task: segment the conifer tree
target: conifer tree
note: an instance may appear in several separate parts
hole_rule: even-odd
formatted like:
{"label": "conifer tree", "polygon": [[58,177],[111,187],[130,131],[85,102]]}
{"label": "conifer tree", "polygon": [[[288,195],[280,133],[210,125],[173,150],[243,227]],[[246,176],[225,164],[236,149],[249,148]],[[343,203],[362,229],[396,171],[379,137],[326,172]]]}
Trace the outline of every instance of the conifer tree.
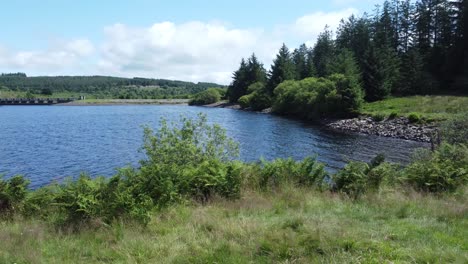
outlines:
{"label": "conifer tree", "polygon": [[227,92],[229,99],[230,102],[237,102],[238,99],[242,96],[246,94],[248,85],[247,84],[247,64],[243,58],[242,58],[239,69],[234,72],[233,75],[233,80],[231,84],[228,88],[228,92]]}
{"label": "conifer tree", "polygon": [[330,66],[333,60],[334,52],[334,42],[332,38],[332,32],[326,27],[324,32],[323,32],[318,36],[317,41],[314,47],[313,52],[313,59],[316,72],[319,77],[324,77],[328,76],[331,72],[330,70]]}
{"label": "conifer tree", "polygon": [[270,94],[272,94],[277,85],[281,83],[286,80],[291,80],[295,78],[294,64],[293,64],[291,56],[289,50],[285,44],[283,44],[278,53],[272,65],[268,75],[267,90]]}
{"label": "conifer tree", "polygon": [[306,44],[302,44],[299,48],[294,50],[292,57],[294,65],[295,73],[295,79],[300,80],[304,79],[305,78],[310,77],[310,71],[307,64],[308,57],[307,59],[308,54],[308,50]]}

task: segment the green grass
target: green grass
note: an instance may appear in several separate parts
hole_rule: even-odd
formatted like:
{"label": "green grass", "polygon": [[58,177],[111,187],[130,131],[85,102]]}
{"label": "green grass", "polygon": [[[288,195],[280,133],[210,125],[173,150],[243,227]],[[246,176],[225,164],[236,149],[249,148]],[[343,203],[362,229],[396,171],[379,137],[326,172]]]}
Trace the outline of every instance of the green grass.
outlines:
{"label": "green grass", "polygon": [[468,259],[468,208],[466,192],[452,197],[435,197],[418,193],[386,190],[353,201],[337,194],[317,192],[299,188],[290,188],[286,186],[273,193],[245,191],[239,200],[214,199],[204,206],[196,203],[169,207],[161,212],[154,212],[152,220],[147,227],[123,223],[106,226],[97,221],[94,227],[88,227],[77,233],[57,230],[52,227],[37,221],[17,220],[9,222],[0,222],[0,263],[299,263],[466,263]]}
{"label": "green grass", "polygon": [[427,121],[437,121],[449,119],[455,115],[459,114],[468,113],[468,96],[412,96],[410,97],[392,98],[371,103],[366,103],[362,106],[361,113],[372,116],[381,115],[389,116],[392,115],[403,116],[407,117],[411,114],[415,114],[420,116]]}

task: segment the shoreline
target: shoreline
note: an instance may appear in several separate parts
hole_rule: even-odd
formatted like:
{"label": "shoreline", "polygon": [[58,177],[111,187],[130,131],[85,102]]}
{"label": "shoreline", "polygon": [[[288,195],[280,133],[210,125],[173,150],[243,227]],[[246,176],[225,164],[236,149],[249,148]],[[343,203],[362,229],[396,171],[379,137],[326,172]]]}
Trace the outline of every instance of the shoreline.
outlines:
{"label": "shoreline", "polygon": [[95,100],[93,99],[89,101],[86,100],[82,101],[75,101],[68,103],[58,104],[54,104],[61,106],[101,106],[124,105],[188,105],[189,99],[97,99]]}
{"label": "shoreline", "polygon": [[[388,118],[381,121],[376,121],[370,117],[366,116],[361,116],[356,118],[340,119],[329,119],[325,118],[318,121],[317,123],[329,129],[342,132],[353,133],[400,139],[426,143],[431,143],[433,134],[437,131],[437,126],[434,124],[420,124],[412,123],[405,117],[398,117],[391,119]],[[274,114],[270,108],[260,111],[255,111],[247,109],[242,109],[239,104],[224,102],[213,103],[215,104],[204,105],[204,107],[217,108],[223,108],[268,114]]]}

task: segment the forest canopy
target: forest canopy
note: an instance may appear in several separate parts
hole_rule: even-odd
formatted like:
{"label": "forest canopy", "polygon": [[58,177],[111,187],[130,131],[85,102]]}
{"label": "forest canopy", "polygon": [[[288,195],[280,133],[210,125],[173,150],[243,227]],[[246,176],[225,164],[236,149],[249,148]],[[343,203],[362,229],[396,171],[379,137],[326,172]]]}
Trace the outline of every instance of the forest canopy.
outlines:
{"label": "forest canopy", "polygon": [[[369,102],[380,100],[393,96],[444,94],[468,94],[468,1],[460,0],[389,0],[376,7],[372,14],[365,13],[361,16],[353,15],[342,21],[334,33],[328,26],[318,37],[314,47],[307,47],[304,43],[292,51],[283,43],[268,72],[254,54],[246,60],[242,59],[238,70],[233,73],[233,80],[228,89],[228,95],[231,102],[238,102],[244,107],[256,108],[251,98],[263,98],[262,102],[271,102],[261,107],[273,106],[273,109],[290,109],[297,108],[298,104],[284,105],[278,108],[276,104],[284,99],[285,90],[295,90],[304,94],[300,81],[309,78],[329,78],[334,74],[342,74],[350,83],[351,90]],[[253,91],[249,87],[253,84],[264,88]],[[317,79],[305,82],[323,82]],[[299,111],[311,111],[304,108]],[[350,112],[356,107],[349,107]],[[344,95],[342,98],[349,101]]]}

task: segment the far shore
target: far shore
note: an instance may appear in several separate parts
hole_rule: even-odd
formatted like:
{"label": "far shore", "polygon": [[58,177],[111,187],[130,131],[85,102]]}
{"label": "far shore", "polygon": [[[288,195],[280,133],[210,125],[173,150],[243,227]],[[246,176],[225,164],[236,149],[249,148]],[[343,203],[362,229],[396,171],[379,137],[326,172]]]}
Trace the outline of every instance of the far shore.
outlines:
{"label": "far shore", "polygon": [[86,100],[79,100],[67,103],[61,104],[56,105],[69,106],[79,106],[102,105],[187,105],[190,99],[88,99]]}

